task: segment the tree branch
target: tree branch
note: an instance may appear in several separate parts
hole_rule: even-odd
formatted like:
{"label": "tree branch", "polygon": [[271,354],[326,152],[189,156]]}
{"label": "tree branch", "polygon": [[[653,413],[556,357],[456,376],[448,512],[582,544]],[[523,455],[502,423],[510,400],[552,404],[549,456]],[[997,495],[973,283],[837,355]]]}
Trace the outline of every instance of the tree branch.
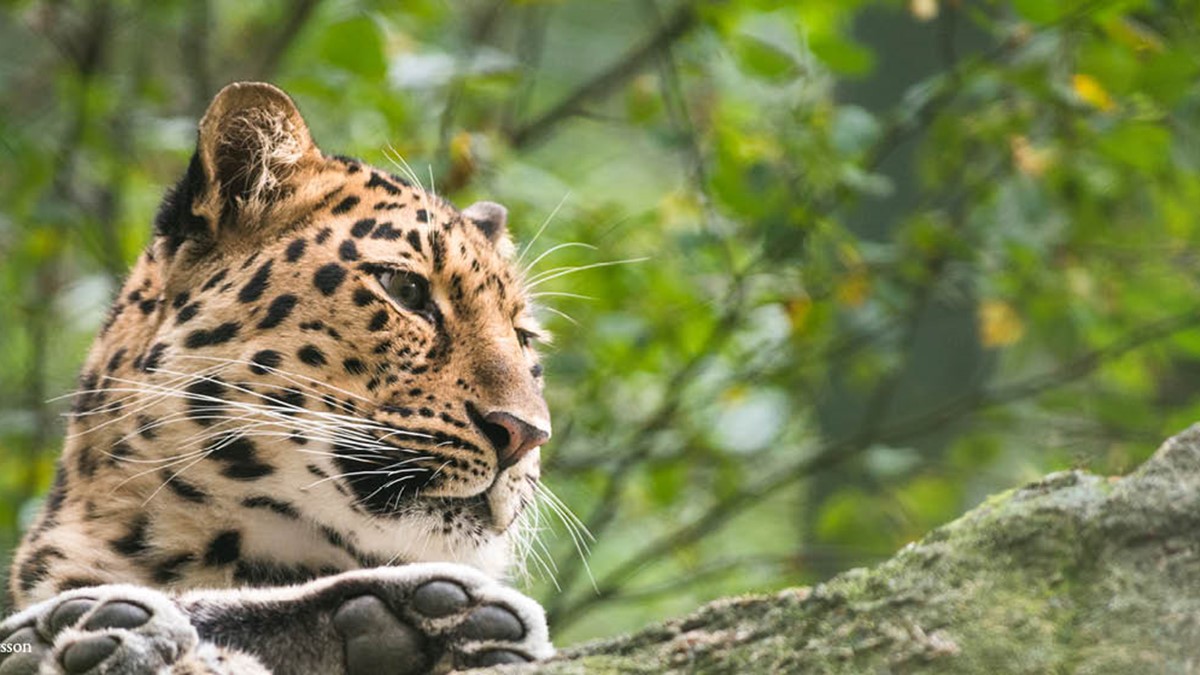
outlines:
{"label": "tree branch", "polygon": [[834,467],[861,453],[875,443],[898,443],[936,429],[979,410],[1033,397],[1075,381],[1091,374],[1105,363],[1146,345],[1200,325],[1200,308],[1142,326],[1105,347],[1094,350],[1057,368],[1018,381],[969,394],[937,410],[905,420],[880,430],[875,439],[865,439],[858,435],[828,442],[804,459],[737,493],[711,508],[696,520],[656,540],[597,581],[596,592],[573,603],[561,603],[557,625],[563,626],[581,618],[594,606],[618,594],[622,585],[648,565],[693,544],[747,509],[761,502],[786,486]]}
{"label": "tree branch", "polygon": [[577,113],[585,102],[607,96],[640,72],[667,47],[687,34],[697,23],[696,2],[689,2],[678,8],[654,34],[615,63],[576,89],[535,119],[518,127],[508,135],[514,148],[520,148],[539,142],[561,123]]}

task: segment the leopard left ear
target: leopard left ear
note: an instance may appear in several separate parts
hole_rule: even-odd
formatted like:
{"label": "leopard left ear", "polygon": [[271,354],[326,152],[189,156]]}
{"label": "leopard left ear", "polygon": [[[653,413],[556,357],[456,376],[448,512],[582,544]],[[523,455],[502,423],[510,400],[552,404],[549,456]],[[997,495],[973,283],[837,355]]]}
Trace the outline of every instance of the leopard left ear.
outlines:
{"label": "leopard left ear", "polygon": [[306,167],[315,165],[321,157],[295,104],[287,94],[270,84],[257,82],[240,82],[228,85],[217,93],[199,124],[197,148],[185,177],[165,200],[157,223],[160,234],[168,235],[172,240],[195,239],[217,240],[237,231],[251,231],[263,228],[272,207],[290,194],[300,180]]}
{"label": "leopard left ear", "polygon": [[498,244],[507,237],[507,209],[498,203],[487,201],[481,201],[470,205],[462,211],[462,215],[476,226],[493,244]]}

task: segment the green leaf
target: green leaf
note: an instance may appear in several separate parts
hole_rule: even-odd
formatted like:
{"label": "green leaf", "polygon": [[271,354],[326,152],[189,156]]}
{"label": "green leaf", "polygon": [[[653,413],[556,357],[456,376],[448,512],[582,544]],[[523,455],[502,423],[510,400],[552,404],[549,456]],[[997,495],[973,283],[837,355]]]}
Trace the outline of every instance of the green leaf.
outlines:
{"label": "green leaf", "polygon": [[330,64],[360,76],[372,79],[381,79],[386,75],[387,62],[379,29],[374,20],[365,16],[359,16],[330,25],[323,34],[320,46],[320,53]]}

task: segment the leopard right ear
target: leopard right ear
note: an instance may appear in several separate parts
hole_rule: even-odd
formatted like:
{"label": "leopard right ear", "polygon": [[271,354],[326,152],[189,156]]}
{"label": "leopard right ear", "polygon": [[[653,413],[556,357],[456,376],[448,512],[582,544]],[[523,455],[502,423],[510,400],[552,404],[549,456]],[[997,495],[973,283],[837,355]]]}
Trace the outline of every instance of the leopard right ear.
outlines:
{"label": "leopard right ear", "polygon": [[270,84],[250,82],[229,84],[216,95],[199,124],[197,148],[185,176],[164,200],[156,222],[157,233],[166,236],[176,247],[188,239],[213,242],[234,231],[240,234],[265,228],[272,206],[292,193],[304,169],[321,161],[321,156],[295,104],[286,93]]}

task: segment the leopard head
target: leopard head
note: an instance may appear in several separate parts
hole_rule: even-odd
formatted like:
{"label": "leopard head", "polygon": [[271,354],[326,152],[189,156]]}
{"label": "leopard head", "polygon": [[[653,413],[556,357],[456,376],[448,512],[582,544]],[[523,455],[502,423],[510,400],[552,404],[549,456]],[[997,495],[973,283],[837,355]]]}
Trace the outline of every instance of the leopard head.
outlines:
{"label": "leopard head", "polygon": [[[84,375],[104,381],[135,381],[139,397],[122,405],[140,427],[124,435],[128,458],[159,461],[186,458],[173,478],[156,470],[145,490],[171,479],[233,504],[252,487],[322,527],[350,533],[359,547],[384,560],[449,560],[472,563],[490,571],[502,565],[514,521],[532,503],[539,475],[539,448],[552,433],[535,342],[540,333],[513,257],[503,206],[485,202],[460,210],[411,181],[353,160],[321,153],[290,97],[268,84],[237,83],[219,92],[199,125],[198,147],[185,176],[167,196],[157,218],[155,240],[125,287]],[[147,465],[130,461],[111,468],[120,478],[143,473]],[[76,415],[75,425],[95,427],[111,415]]]}

